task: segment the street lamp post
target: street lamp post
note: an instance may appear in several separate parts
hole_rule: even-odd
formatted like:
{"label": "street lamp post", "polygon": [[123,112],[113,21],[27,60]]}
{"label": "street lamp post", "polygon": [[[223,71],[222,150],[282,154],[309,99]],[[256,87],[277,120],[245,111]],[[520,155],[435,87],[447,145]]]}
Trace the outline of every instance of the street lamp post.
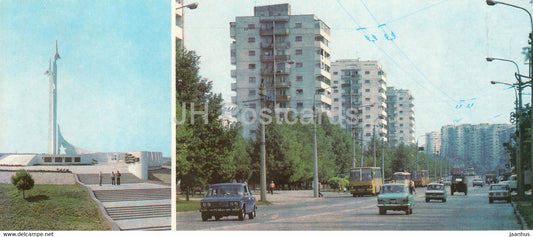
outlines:
{"label": "street lamp post", "polygon": [[[313,189],[314,197],[317,198],[319,197],[319,192],[318,187],[319,189],[318,172],[318,166],[317,147],[316,120],[318,119],[318,115],[316,112],[316,96],[317,94],[325,91],[327,89],[323,88],[319,88],[315,90],[313,101],[313,138],[314,148],[313,152],[314,156],[314,166],[313,185]],[[336,88],[336,86],[332,87],[329,88]]]}
{"label": "street lamp post", "polygon": [[376,128],[376,121],[379,119],[383,119],[382,116],[377,116],[379,117],[375,119],[373,125],[373,159],[374,159],[373,163],[373,167],[376,167],[376,130],[375,132]]}
{"label": "street lamp post", "polygon": [[[531,14],[527,9],[514,5],[502,2],[491,0],[486,0],[486,3],[490,6],[497,5],[495,4],[500,4],[509,6],[520,9],[524,11],[529,15],[531,27],[531,33],[529,33],[529,45],[533,44],[533,18]],[[533,57],[529,56],[529,75],[530,81],[533,76]],[[532,153],[530,154],[530,158],[531,162],[530,169],[533,170],[533,143],[532,141],[531,143]],[[533,109],[530,109],[530,120],[531,126],[533,129]],[[533,107],[533,96],[531,96],[531,104]],[[529,178],[531,179],[531,183],[533,183],[533,175]],[[533,141],[533,133],[531,133],[531,140]],[[533,195],[531,195],[532,199],[531,200],[533,203]],[[531,53],[531,49],[530,47],[530,51]]]}
{"label": "street lamp post", "polygon": [[520,86],[521,82],[519,80],[518,86],[519,88],[517,93],[516,84],[511,84],[502,82],[492,81],[491,80],[491,84],[501,84],[505,85],[510,86],[514,89],[515,93],[515,112],[517,116],[516,121],[516,129],[518,133],[518,148],[516,156],[517,176],[517,190],[519,196],[523,196],[524,192],[523,191],[523,177],[521,161],[522,147],[522,138],[521,123],[522,95],[521,91],[522,86]]}

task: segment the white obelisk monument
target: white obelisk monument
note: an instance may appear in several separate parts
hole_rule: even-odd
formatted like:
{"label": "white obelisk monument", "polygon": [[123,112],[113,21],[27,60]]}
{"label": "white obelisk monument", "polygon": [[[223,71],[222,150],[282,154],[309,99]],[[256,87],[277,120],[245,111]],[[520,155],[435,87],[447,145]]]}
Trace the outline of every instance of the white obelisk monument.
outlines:
{"label": "white obelisk monument", "polygon": [[56,61],[61,58],[58,53],[57,40],[55,42],[55,53],[53,59],[53,63],[49,63],[49,69],[44,73],[49,75],[49,82],[50,86],[49,91],[49,129],[48,152],[50,154],[59,154],[58,137],[57,109],[57,65]]}

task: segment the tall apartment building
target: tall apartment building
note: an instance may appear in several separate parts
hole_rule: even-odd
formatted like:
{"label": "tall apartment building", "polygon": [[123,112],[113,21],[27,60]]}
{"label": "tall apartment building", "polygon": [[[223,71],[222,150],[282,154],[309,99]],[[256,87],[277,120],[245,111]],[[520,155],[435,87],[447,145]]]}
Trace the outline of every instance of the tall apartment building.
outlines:
{"label": "tall apartment building", "polygon": [[[248,137],[254,137],[258,126],[258,115],[261,108],[260,93],[260,88],[263,84],[265,98],[267,99],[266,106],[272,109],[282,117],[291,111],[298,115],[309,117],[312,116],[312,109],[315,101],[319,112],[329,111],[331,107],[330,66],[330,49],[328,45],[330,40],[330,28],[314,15],[291,15],[291,9],[289,4],[280,4],[254,7],[254,16],[236,17],[235,21],[230,23],[230,36],[234,40],[231,45],[231,63],[237,67],[231,71],[231,76],[236,80],[231,85],[231,90],[237,93],[232,98],[232,103],[237,105],[239,112],[235,115],[244,126],[243,136]],[[320,88],[325,92],[316,92]]]}
{"label": "tall apartment building", "polygon": [[338,60],[332,63],[332,82],[334,87],[333,94],[333,107],[332,114],[335,120],[340,122],[342,126],[358,135],[359,140],[362,137],[364,144],[369,144],[374,136],[378,139],[387,140],[387,132],[386,76],[380,64],[376,61],[362,61],[358,59],[347,59],[345,60]]}
{"label": "tall apartment building", "polygon": [[425,138],[426,142],[424,149],[425,149],[424,153],[429,156],[440,153],[442,141],[441,134],[440,132],[429,132],[425,134]]}
{"label": "tall apartment building", "polygon": [[176,38],[176,42],[178,46],[178,47],[182,47],[183,43],[183,16],[183,10],[184,12],[183,4],[183,0],[176,0],[175,8],[175,22],[174,37]]}
{"label": "tall apartment building", "polygon": [[388,87],[386,92],[387,98],[388,132],[390,146],[396,147],[401,144],[407,145],[416,143],[415,126],[415,122],[414,99],[410,91],[405,89],[396,89],[393,87]]}
{"label": "tall apartment building", "polygon": [[510,136],[514,131],[514,127],[509,124],[480,124],[476,125],[468,124],[460,125],[448,125],[441,128],[442,139],[441,152],[441,157],[450,161],[453,166],[460,167],[473,167],[478,170],[486,172],[496,170],[509,161],[509,155],[505,151],[503,144],[510,141]]}

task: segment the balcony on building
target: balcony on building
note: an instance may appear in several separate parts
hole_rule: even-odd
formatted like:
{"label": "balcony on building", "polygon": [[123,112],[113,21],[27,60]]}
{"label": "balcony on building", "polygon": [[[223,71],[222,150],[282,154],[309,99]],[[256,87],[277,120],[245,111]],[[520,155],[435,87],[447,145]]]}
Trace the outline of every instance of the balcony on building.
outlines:
{"label": "balcony on building", "polygon": [[236,91],[237,89],[237,87],[236,82],[232,82],[231,85],[231,89],[232,91]]}
{"label": "balcony on building", "polygon": [[236,22],[230,22],[230,37],[233,39],[237,38],[236,37]]}
{"label": "balcony on building", "polygon": [[260,31],[260,35],[263,36],[272,36],[274,31],[275,35],[289,35],[290,30],[288,29],[290,28],[282,27],[277,27],[273,30],[272,28],[261,28]]}
{"label": "balcony on building", "polygon": [[231,71],[231,78],[236,78],[237,77],[237,73],[235,69],[234,69],[232,70]]}
{"label": "balcony on building", "polygon": [[290,81],[280,82],[278,81],[276,84],[276,88],[290,88],[291,86],[291,85]]}
{"label": "balcony on building", "polygon": [[231,96],[231,100],[232,104],[237,104],[237,96]]}
{"label": "balcony on building", "polygon": [[[290,42],[276,42],[276,46],[275,44],[276,49],[285,49],[290,48]],[[261,42],[261,48],[266,49],[270,49],[274,47],[274,44],[270,42]]]}
{"label": "balcony on building", "polygon": [[[279,62],[286,61],[290,60],[290,55],[276,55],[275,58],[276,61]],[[260,59],[261,59],[262,62],[273,62],[274,60],[274,56],[272,55],[261,55]]]}
{"label": "balcony on building", "polygon": [[277,95],[276,98],[277,102],[289,102],[291,98],[291,96],[289,95]]}

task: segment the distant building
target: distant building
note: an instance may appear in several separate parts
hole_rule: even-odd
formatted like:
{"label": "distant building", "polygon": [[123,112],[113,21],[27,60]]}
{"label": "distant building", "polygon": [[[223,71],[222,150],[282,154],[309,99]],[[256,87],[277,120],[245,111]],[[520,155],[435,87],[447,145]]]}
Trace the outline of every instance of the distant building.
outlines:
{"label": "distant building", "polygon": [[430,132],[425,134],[426,139],[425,137],[426,142],[425,149],[424,153],[429,156],[431,156],[433,154],[437,154],[440,152],[441,148],[442,141],[441,136],[441,132]]}
{"label": "distant building", "polygon": [[414,99],[410,91],[405,89],[396,89],[393,87],[387,87],[387,104],[388,126],[389,145],[395,147],[401,144],[407,145],[416,143],[415,126],[415,122]]}
{"label": "distant building", "polygon": [[509,159],[509,154],[505,152],[505,148],[503,144],[510,142],[511,136],[515,129],[513,125],[509,124],[479,124],[475,125],[469,124],[464,124],[460,125],[446,125],[441,128],[442,140],[440,154],[441,158],[448,160],[453,166],[461,168],[472,167],[480,171],[492,171],[502,167]]}
{"label": "distant building", "polygon": [[386,83],[386,75],[381,66],[377,61],[362,61],[358,59],[347,59],[343,60],[338,60],[332,63],[332,82],[334,87],[336,87],[333,91],[333,106],[332,115],[336,121],[340,121],[340,124],[349,131],[358,134],[358,139],[363,138],[364,145],[369,144],[374,136],[380,139],[387,141],[387,115],[386,92],[387,88]]}
{"label": "distant building", "polygon": [[316,94],[317,111],[329,113],[331,107],[330,68],[330,50],[329,46],[330,36],[330,28],[322,21],[312,14],[302,15],[291,15],[291,9],[289,4],[280,4],[276,5],[258,6],[254,8],[254,15],[237,17],[234,22],[230,22],[230,36],[234,40],[231,46],[231,63],[237,67],[231,71],[231,77],[236,80],[231,85],[231,90],[236,93],[231,102],[238,107],[236,117],[243,125],[243,136],[254,138],[258,124],[258,117],[261,106],[260,88],[262,84],[264,89],[265,106],[273,110],[282,118],[290,112],[296,115],[310,118],[317,89],[322,88],[324,92]]}
{"label": "distant building", "polygon": [[175,5],[177,9],[175,11],[175,25],[174,29],[175,34],[174,36],[176,39],[176,43],[178,47],[182,47],[183,45],[184,34],[183,31],[183,22],[184,24],[183,14],[184,10],[183,5],[183,0],[176,0],[176,5]]}

